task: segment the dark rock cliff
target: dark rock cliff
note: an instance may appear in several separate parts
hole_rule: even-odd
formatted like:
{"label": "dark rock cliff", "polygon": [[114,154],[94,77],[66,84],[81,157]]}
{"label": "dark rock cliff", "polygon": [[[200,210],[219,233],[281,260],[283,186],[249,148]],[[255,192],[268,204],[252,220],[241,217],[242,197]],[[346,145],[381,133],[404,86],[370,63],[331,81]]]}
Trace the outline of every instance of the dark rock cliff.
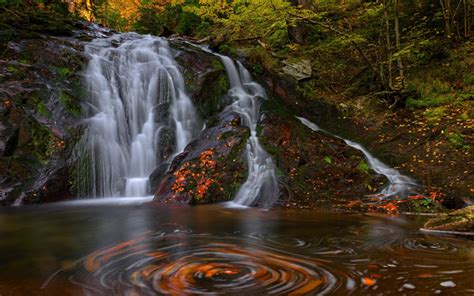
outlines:
{"label": "dark rock cliff", "polygon": [[38,11],[21,20],[15,15],[2,13],[0,44],[0,205],[22,204],[55,201],[73,197],[73,148],[81,132],[81,100],[83,93],[80,74],[86,63],[86,58],[83,53],[84,42],[105,32],[93,25],[50,13]]}

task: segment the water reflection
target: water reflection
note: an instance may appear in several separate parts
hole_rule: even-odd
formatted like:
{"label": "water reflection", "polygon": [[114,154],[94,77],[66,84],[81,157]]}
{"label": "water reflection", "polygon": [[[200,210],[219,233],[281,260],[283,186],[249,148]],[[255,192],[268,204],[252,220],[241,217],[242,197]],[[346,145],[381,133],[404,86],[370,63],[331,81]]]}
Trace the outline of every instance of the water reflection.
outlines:
{"label": "water reflection", "polygon": [[258,295],[267,294],[308,294],[365,295],[417,293],[421,295],[443,293],[474,294],[472,279],[474,273],[474,245],[471,241],[453,237],[427,236],[417,230],[423,221],[356,215],[345,215],[285,210],[262,211],[257,209],[238,210],[217,206],[164,206],[149,204],[119,205],[82,205],[60,204],[20,209],[5,209],[0,212],[0,236],[5,239],[0,240],[0,290],[3,295],[85,295],[210,294]]}
{"label": "water reflection", "polygon": [[137,238],[93,253],[63,271],[72,282],[92,292],[113,293],[124,293],[139,292],[149,294],[159,293],[180,295],[216,293],[234,294],[251,293],[286,294],[290,293],[304,294],[318,291],[322,292],[331,290],[337,281],[333,273],[325,269],[325,261],[299,255],[281,250],[261,241],[244,239],[233,237],[215,237],[208,235],[172,233],[149,233]]}

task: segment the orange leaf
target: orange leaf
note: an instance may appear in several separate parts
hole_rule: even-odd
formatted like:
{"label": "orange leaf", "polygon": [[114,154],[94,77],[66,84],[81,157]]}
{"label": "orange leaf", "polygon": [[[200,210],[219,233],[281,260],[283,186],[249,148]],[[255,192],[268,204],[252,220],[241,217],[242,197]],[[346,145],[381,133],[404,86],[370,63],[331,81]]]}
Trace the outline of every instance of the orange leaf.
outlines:
{"label": "orange leaf", "polygon": [[372,286],[376,284],[376,280],[366,277],[362,278],[362,283],[363,285]]}
{"label": "orange leaf", "polygon": [[420,278],[431,278],[434,276],[431,274],[421,274],[416,277]]}

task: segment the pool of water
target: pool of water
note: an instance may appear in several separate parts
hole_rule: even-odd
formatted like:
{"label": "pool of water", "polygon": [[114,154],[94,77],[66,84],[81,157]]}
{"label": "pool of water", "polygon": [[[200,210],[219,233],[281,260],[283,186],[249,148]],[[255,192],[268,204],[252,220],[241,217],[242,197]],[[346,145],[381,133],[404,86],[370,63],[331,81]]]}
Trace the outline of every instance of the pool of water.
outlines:
{"label": "pool of water", "polygon": [[219,205],[190,207],[147,203],[147,199],[115,199],[53,204],[20,208],[5,208],[0,210],[0,295],[116,295],[195,294],[258,295],[268,294],[285,295],[455,295],[474,295],[474,241],[466,238],[428,235],[418,230],[426,218],[411,218],[328,213],[314,211],[239,209]]}

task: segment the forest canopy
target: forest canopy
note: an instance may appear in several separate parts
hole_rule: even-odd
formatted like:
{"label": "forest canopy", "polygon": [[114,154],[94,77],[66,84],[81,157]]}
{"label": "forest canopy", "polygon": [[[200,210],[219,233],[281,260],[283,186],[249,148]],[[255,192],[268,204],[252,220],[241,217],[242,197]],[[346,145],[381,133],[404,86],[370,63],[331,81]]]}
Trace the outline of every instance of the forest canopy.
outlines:
{"label": "forest canopy", "polygon": [[[321,68],[319,83],[337,91],[353,88],[364,93],[378,91],[391,103],[417,107],[436,105],[453,99],[469,97],[472,92],[470,86],[474,80],[473,74],[461,64],[434,74],[429,85],[410,75],[418,72],[434,61],[444,61],[457,52],[452,49],[460,48],[464,44],[471,44],[473,0],[375,0],[371,1],[355,0],[0,0],[1,6],[33,6],[69,13],[104,25],[119,31],[128,31],[165,36],[177,35],[209,42],[216,49],[231,56],[239,48],[251,48],[248,58],[253,63],[256,71],[273,71],[282,58],[319,58],[316,67]],[[347,75],[357,75],[360,79],[354,87],[354,78]],[[361,90],[359,85],[363,85],[369,89]],[[330,81],[338,81],[336,86]]]}

